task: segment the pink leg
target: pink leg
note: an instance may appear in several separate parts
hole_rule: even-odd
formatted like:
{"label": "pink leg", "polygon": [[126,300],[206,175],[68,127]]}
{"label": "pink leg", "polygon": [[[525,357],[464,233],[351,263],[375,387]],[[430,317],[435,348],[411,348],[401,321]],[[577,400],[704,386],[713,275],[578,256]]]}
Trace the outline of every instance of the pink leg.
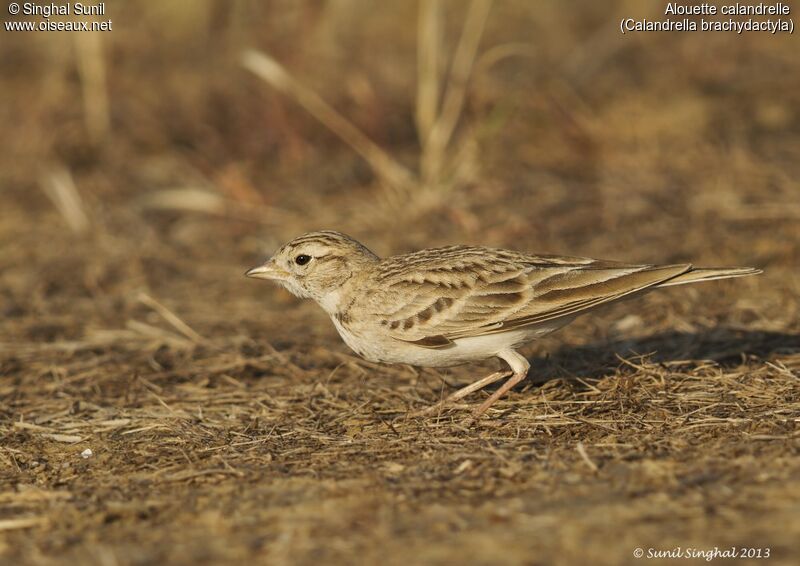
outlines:
{"label": "pink leg", "polygon": [[455,402],[470,394],[479,390],[499,380],[509,376],[509,370],[497,372],[461,388],[443,400],[425,409],[412,413],[412,416],[418,416],[429,415],[437,412],[446,406]]}
{"label": "pink leg", "polygon": [[496,391],[473,412],[473,417],[477,419],[491,407],[496,401],[502,397],[512,388],[525,378],[530,366],[529,362],[524,357],[512,350],[508,350],[497,354],[512,367],[513,373],[509,379]]}

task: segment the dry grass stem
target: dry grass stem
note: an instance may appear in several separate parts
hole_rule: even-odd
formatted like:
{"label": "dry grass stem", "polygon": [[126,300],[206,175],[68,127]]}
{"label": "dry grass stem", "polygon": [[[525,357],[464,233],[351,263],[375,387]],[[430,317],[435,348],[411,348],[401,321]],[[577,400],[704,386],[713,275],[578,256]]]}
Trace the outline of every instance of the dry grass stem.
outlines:
{"label": "dry grass stem", "polygon": [[581,458],[586,464],[593,472],[598,472],[599,470],[598,466],[590,459],[582,442],[579,441],[576,445],[576,448]]}
{"label": "dry grass stem", "polygon": [[480,55],[475,63],[473,74],[478,77],[482,76],[490,70],[493,66],[506,59],[514,57],[523,57],[531,59],[536,59],[540,54],[540,50],[533,43],[515,42],[497,45],[487,49]]}
{"label": "dry grass stem", "polygon": [[195,343],[203,343],[207,341],[175,314],[163,305],[145,293],[141,293],[138,298],[140,302],[151,308],[164,318],[164,319],[184,336]]}
{"label": "dry grass stem", "polygon": [[416,183],[414,175],[371,140],[362,132],[327,103],[316,93],[295,79],[276,61],[262,52],[249,50],[242,54],[242,64],[249,70],[279,91],[291,98],[339,137],[365,159],[380,178],[395,188],[404,189],[414,186]]}
{"label": "dry grass stem", "polygon": [[425,151],[422,157],[423,179],[430,184],[438,184],[446,148],[450,141],[460,117],[465,101],[467,84],[476,56],[478,48],[492,2],[491,0],[472,0],[466,16],[462,32],[456,49],[445,89],[441,112],[432,128],[428,139],[424,146]]}
{"label": "dry grass stem", "polygon": [[110,104],[107,83],[105,59],[103,49],[103,34],[99,32],[73,33],[77,55],[78,68],[81,81],[85,123],[88,132],[92,140],[96,143],[105,138],[109,132],[111,123],[110,114]]}
{"label": "dry grass stem", "polygon": [[65,220],[72,231],[79,234],[87,231],[89,227],[89,219],[85,209],[83,201],[75,185],[72,175],[68,169],[60,167],[53,170],[41,179],[40,183],[45,193]]}
{"label": "dry grass stem", "polygon": [[440,64],[442,41],[442,0],[420,0],[418,13],[417,52],[417,79],[416,122],[417,130],[423,154],[429,139],[438,114],[440,99]]}
{"label": "dry grass stem", "polygon": [[200,212],[215,214],[223,214],[227,207],[226,199],[220,195],[205,189],[186,188],[162,190],[154,193],[143,199],[143,205],[148,208],[167,210],[178,210]]}
{"label": "dry grass stem", "polygon": [[21,529],[27,529],[44,525],[47,521],[45,517],[20,517],[20,518],[0,520],[0,531],[16,530]]}

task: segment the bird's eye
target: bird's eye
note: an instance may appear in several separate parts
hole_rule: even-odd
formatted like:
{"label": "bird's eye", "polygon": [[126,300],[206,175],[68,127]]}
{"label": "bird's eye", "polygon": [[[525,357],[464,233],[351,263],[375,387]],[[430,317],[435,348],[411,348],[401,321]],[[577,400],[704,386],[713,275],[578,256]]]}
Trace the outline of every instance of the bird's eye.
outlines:
{"label": "bird's eye", "polygon": [[312,258],[309,255],[301,254],[297,256],[296,255],[295,261],[297,264],[302,266],[307,264]]}

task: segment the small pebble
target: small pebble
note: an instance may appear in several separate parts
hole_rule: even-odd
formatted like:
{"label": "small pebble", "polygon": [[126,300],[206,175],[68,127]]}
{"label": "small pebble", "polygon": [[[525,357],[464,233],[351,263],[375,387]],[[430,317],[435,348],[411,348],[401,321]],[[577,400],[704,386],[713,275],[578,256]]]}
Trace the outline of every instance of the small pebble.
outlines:
{"label": "small pebble", "polygon": [[86,459],[90,458],[93,454],[93,451],[90,449],[88,448],[81,452],[81,457],[85,459]]}

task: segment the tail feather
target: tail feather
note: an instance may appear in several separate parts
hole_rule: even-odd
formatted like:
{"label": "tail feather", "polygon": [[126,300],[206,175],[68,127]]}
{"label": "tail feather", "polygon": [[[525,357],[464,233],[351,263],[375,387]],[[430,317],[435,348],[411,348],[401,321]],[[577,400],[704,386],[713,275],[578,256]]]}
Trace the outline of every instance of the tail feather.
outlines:
{"label": "tail feather", "polygon": [[763,270],[757,268],[743,267],[741,268],[692,268],[686,272],[657,285],[657,287],[663,287],[714,280],[749,276],[763,273]]}

